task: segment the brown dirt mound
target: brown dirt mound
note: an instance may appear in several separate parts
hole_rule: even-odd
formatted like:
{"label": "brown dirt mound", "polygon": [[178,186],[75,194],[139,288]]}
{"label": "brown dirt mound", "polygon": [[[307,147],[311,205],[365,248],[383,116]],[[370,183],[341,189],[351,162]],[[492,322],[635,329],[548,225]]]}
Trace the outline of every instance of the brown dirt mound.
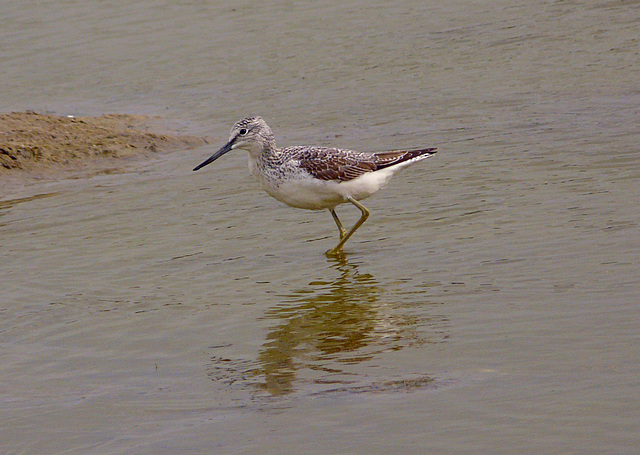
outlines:
{"label": "brown dirt mound", "polygon": [[71,164],[80,164],[90,158],[121,158],[149,152],[159,152],[180,148],[191,149],[208,143],[205,138],[189,136],[156,133],[149,131],[149,124],[159,119],[153,117],[118,114],[105,115],[98,117],[70,117],[40,114],[33,112],[15,112],[0,115],[0,171],[39,170],[49,167],[61,167]]}

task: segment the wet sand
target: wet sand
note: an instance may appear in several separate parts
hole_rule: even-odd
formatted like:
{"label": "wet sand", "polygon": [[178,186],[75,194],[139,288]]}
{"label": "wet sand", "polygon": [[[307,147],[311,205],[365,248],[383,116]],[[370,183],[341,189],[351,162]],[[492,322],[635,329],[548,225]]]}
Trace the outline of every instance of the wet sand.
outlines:
{"label": "wet sand", "polygon": [[35,182],[50,181],[63,178],[87,177],[99,173],[110,173],[122,171],[133,159],[180,149],[188,150],[207,144],[207,138],[177,134],[169,129],[160,117],[124,114],[106,114],[98,117],[84,116],[80,117],[43,114],[27,111],[0,114],[0,200],[5,199],[26,186]]}

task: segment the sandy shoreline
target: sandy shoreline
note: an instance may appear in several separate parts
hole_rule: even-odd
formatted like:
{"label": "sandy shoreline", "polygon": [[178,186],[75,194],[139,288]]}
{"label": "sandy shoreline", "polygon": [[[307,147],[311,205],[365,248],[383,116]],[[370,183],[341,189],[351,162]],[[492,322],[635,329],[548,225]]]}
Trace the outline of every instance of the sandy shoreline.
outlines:
{"label": "sandy shoreline", "polygon": [[180,149],[188,150],[207,144],[207,138],[177,134],[167,129],[158,117],[122,114],[110,114],[97,117],[78,117],[49,115],[31,112],[0,113],[0,199],[6,199],[20,187],[40,181],[51,181],[63,178],[89,176],[106,172],[117,172],[127,160],[146,155]]}

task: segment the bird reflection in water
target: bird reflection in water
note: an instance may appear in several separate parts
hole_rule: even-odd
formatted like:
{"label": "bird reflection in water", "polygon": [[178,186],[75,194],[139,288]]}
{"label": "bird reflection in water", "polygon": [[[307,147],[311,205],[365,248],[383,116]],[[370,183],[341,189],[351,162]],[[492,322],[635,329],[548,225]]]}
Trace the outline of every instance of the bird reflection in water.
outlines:
{"label": "bird reflection in water", "polygon": [[381,352],[400,349],[416,341],[411,321],[393,312],[393,306],[381,302],[382,289],[372,275],[359,272],[357,265],[348,262],[343,258],[336,258],[333,266],[340,274],[334,281],[312,281],[307,288],[294,291],[285,296],[283,303],[267,312],[265,317],[281,321],[269,333],[257,359],[260,366],[252,372],[264,378],[261,384],[271,395],[282,395],[295,391],[294,381],[306,379],[314,384],[344,384],[357,382],[359,375],[354,371],[348,372],[348,366],[371,359]]}

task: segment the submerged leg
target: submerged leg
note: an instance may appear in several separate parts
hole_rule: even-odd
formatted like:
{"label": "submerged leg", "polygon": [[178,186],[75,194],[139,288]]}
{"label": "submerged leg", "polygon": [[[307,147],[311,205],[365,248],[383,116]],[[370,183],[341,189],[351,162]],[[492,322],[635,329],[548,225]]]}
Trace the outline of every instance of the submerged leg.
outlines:
{"label": "submerged leg", "polygon": [[[346,235],[342,236],[340,241],[336,247],[326,252],[327,255],[337,255],[342,252],[342,248],[346,242],[357,229],[365,222],[369,215],[369,210],[353,198],[349,197],[348,200],[360,210],[362,214],[361,218],[360,218]],[[336,214],[333,219],[337,218]]]}
{"label": "submerged leg", "polygon": [[346,234],[346,230],[341,222],[338,217],[334,209],[332,208],[333,209],[329,209],[332,216],[340,232],[340,239],[343,239]]}

